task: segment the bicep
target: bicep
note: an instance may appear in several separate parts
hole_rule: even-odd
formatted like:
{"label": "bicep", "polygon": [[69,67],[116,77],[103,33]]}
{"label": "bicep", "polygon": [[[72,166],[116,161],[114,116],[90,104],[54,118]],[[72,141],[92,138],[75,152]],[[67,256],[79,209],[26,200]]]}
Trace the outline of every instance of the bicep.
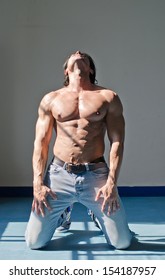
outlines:
{"label": "bicep", "polygon": [[38,110],[38,118],[36,124],[36,140],[41,141],[50,142],[50,141],[52,134],[53,127],[54,121],[52,114],[48,109],[43,106],[45,105],[41,103]]}
{"label": "bicep", "polygon": [[115,142],[119,142],[123,143],[124,142],[125,132],[125,120],[123,114],[123,107],[120,100],[118,96],[116,96],[113,101],[111,105],[110,103],[109,109],[107,113],[106,120],[107,132],[109,139],[111,143]]}
{"label": "bicep", "polygon": [[107,118],[106,122],[107,126],[107,131],[108,137],[111,143],[116,142],[124,143],[125,133],[125,121],[123,115],[119,116],[112,116],[112,115],[108,117]]}

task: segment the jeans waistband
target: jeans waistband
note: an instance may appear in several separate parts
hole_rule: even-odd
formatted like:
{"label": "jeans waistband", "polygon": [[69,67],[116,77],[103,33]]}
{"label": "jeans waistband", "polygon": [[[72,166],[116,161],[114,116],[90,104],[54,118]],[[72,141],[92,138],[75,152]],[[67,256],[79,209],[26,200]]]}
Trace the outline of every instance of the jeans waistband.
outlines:
{"label": "jeans waistband", "polygon": [[57,157],[54,157],[53,162],[54,163],[62,167],[67,171],[71,173],[78,173],[88,171],[92,171],[102,167],[105,166],[105,161],[104,157],[97,158],[97,159],[91,162],[87,163],[74,164],[62,161],[62,160]]}

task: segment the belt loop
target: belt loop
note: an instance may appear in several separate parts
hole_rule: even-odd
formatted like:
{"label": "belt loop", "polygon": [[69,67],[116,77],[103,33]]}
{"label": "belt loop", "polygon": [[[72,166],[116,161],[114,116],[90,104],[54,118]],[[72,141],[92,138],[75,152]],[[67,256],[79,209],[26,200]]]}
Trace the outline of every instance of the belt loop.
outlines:
{"label": "belt loop", "polygon": [[87,171],[91,170],[89,168],[89,167],[88,163],[84,163]]}

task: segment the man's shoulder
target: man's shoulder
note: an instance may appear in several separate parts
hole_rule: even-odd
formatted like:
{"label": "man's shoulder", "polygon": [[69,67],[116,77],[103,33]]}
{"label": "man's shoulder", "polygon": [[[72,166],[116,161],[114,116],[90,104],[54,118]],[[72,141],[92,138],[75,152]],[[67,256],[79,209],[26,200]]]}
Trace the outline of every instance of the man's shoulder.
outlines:
{"label": "man's shoulder", "polygon": [[112,101],[118,96],[116,92],[111,89],[109,89],[104,87],[98,86],[98,89],[100,92],[105,98],[108,102],[111,102]]}
{"label": "man's shoulder", "polygon": [[101,94],[103,95],[105,99],[109,104],[108,111],[111,113],[118,115],[122,113],[123,111],[123,106],[119,97],[117,93],[111,89],[109,89],[101,87],[100,90]]}
{"label": "man's shoulder", "polygon": [[49,111],[51,110],[53,101],[57,98],[56,97],[60,95],[62,91],[62,89],[58,89],[58,90],[51,91],[47,93],[43,96],[41,100],[40,105],[39,107]]}
{"label": "man's shoulder", "polygon": [[43,100],[47,103],[52,102],[52,100],[64,92],[64,88],[59,88],[61,89],[54,90],[47,93],[43,96],[42,100]]}

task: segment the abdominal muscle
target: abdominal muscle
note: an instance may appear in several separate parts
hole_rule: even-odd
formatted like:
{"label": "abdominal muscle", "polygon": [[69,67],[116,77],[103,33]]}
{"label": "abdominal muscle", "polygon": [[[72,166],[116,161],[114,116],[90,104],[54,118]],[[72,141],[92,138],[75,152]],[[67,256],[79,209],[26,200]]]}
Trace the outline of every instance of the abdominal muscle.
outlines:
{"label": "abdominal muscle", "polygon": [[103,121],[90,122],[85,119],[78,119],[80,120],[75,120],[64,122],[57,122],[56,133],[56,140],[54,146],[54,155],[65,162],[68,162],[76,164],[90,162],[104,155],[104,145],[105,125]]}

